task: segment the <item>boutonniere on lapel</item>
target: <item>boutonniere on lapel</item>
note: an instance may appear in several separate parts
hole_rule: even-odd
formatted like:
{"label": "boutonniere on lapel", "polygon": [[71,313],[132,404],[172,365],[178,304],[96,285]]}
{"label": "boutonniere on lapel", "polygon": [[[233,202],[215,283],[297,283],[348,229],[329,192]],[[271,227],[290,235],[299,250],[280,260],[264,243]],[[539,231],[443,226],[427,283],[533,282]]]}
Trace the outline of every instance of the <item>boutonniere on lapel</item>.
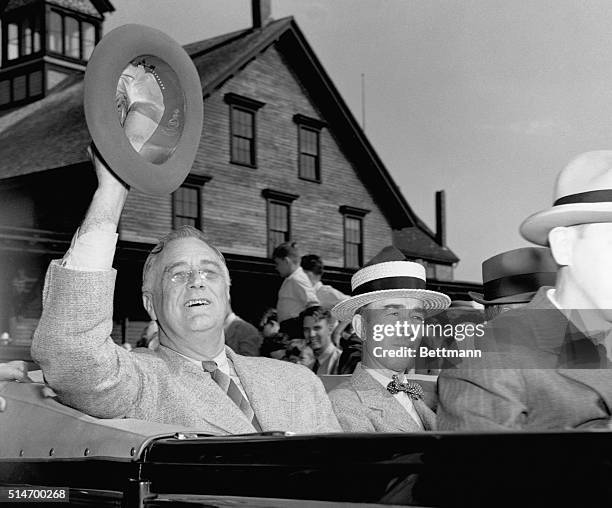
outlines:
{"label": "boutonniere on lapel", "polygon": [[405,392],[407,396],[414,400],[423,399],[424,395],[423,388],[416,381],[409,380],[402,382],[399,381],[399,375],[393,375],[392,380],[387,386],[387,390],[393,395],[394,395],[400,392]]}

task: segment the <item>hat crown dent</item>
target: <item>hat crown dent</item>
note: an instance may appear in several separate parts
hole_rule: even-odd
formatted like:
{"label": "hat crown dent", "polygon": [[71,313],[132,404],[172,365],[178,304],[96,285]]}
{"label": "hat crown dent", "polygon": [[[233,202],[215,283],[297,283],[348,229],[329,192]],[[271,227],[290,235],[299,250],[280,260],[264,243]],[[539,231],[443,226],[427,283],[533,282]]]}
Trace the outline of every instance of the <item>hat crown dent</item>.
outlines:
{"label": "hat crown dent", "polygon": [[501,253],[494,256],[486,260],[482,264],[482,279],[484,283],[503,277],[541,272],[550,272],[555,273],[557,270],[557,266],[549,249],[544,247],[525,247]]}
{"label": "hat crown dent", "polygon": [[554,201],[566,196],[597,190],[612,189],[612,150],[602,150],[596,151],[586,152],[575,157],[558,175],[555,186]]}
{"label": "hat crown dent", "polygon": [[361,269],[354,274],[351,280],[352,291],[363,284],[378,279],[392,277],[414,277],[426,281],[426,271],[423,265],[415,262],[407,261],[388,261],[367,266]]}

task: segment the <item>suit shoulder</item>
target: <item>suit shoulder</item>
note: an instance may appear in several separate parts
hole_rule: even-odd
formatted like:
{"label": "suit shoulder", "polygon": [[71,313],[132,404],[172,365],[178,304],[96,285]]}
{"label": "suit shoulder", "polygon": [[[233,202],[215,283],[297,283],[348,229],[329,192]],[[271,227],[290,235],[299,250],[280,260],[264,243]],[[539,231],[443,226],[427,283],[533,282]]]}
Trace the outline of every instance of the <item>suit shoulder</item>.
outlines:
{"label": "suit shoulder", "polygon": [[338,402],[345,402],[351,399],[357,399],[357,393],[350,379],[343,382],[336,387],[327,394],[334,404]]}
{"label": "suit shoulder", "polygon": [[245,357],[240,355],[241,361],[246,365],[255,370],[259,370],[263,373],[271,373],[279,379],[284,378],[290,378],[313,381],[319,381],[315,373],[305,366],[285,361],[263,357]]}

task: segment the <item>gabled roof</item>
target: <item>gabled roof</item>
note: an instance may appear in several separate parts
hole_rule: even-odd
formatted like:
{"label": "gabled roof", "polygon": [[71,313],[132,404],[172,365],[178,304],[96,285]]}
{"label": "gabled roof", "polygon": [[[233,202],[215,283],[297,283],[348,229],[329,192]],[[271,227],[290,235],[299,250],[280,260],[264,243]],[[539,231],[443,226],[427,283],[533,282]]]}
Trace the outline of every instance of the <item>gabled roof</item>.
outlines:
{"label": "gabled roof", "polygon": [[286,61],[304,85],[324,115],[329,127],[347,155],[351,158],[364,184],[371,192],[393,229],[413,226],[424,227],[427,232],[432,233],[412,210],[322,65],[293,18],[287,17],[269,23],[261,29],[247,29],[216,38],[188,45],[184,47],[192,57],[201,77],[205,97],[221,86],[273,42],[278,50],[286,56]]}
{"label": "gabled roof", "polygon": [[[433,234],[412,210],[358,123],[292,17],[286,17],[269,23],[260,29],[249,28],[186,45],[185,49],[192,58],[201,78],[204,99],[211,94],[273,43],[321,111],[335,138],[356,169],[361,181],[370,192],[392,228],[396,230],[415,227],[423,232],[423,240],[435,243]],[[54,94],[0,118],[0,178],[49,169],[85,160],[84,150],[89,136],[85,126],[82,109],[82,85],[75,84],[62,92],[62,102]],[[60,119],[68,114],[75,120],[68,125]],[[57,130],[47,117],[58,119]],[[32,145],[41,154],[32,154]],[[47,151],[58,151],[59,146],[59,154]]]}
{"label": "gabled roof", "polygon": [[447,247],[439,244],[425,231],[420,227],[408,227],[393,232],[393,245],[399,249],[407,258],[414,259],[421,259],[449,264],[458,262],[459,258]]}

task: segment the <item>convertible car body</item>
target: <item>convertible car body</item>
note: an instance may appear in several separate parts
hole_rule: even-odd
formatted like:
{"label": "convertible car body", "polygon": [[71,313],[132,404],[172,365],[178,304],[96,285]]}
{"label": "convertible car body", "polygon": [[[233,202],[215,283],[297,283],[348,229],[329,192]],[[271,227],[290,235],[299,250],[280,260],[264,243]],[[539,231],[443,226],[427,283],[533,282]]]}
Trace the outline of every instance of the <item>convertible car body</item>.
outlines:
{"label": "convertible car body", "polygon": [[37,383],[0,382],[0,396],[6,400],[6,409],[0,413],[0,489],[5,503],[8,492],[58,487],[66,488],[66,500],[72,506],[183,506],[346,506],[414,505],[419,506],[609,506],[612,499],[612,433],[605,431],[550,433],[513,433],[477,434],[455,433],[290,435],[280,432],[234,436],[209,436],[192,429],[133,420],[98,420],[59,403],[45,385]]}

